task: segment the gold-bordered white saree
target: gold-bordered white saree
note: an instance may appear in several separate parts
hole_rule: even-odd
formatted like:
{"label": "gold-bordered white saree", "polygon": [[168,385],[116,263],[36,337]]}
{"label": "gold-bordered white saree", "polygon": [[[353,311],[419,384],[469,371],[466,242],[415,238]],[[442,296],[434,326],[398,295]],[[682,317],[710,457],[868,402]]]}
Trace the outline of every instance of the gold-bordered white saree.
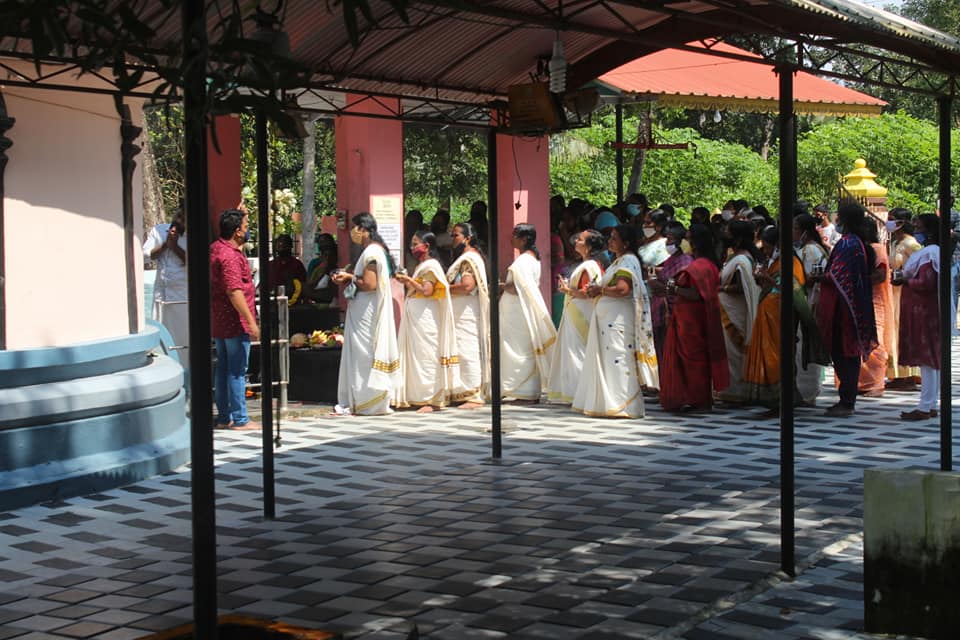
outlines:
{"label": "gold-bordered white saree", "polygon": [[539,400],[543,391],[543,386],[549,375],[549,368],[557,333],[540,291],[541,266],[539,260],[525,251],[509,266],[506,281],[515,285],[516,293],[505,292],[500,300],[501,344],[501,380],[503,397],[524,400]]}
{"label": "gold-bordered white saree", "polygon": [[489,355],[490,351],[489,330],[489,292],[484,262],[481,254],[471,251],[465,251],[447,270],[447,281],[452,284],[457,283],[466,273],[473,277],[477,287],[468,295],[451,295],[453,315],[457,344],[460,360],[460,378],[463,389],[453,394],[452,401],[463,402],[484,403],[489,396]]}
{"label": "gold-bordered white saree", "polygon": [[[558,332],[558,339],[550,368],[550,376],[547,386],[547,398],[551,403],[571,404],[580,383],[590,324],[594,312],[595,298],[576,298],[567,293],[564,298],[563,312]],[[570,287],[576,287],[585,274],[590,282],[599,282],[603,274],[602,268],[596,260],[588,259],[580,263],[569,276]]]}
{"label": "gold-bordered white saree", "polygon": [[428,281],[433,283],[433,293],[429,296],[424,296],[416,292],[406,297],[399,330],[400,362],[401,383],[395,399],[395,406],[403,408],[413,406],[428,406],[441,407],[447,405],[454,394],[460,392],[459,362],[451,302],[446,277],[438,260],[431,258],[420,263],[410,277],[422,283]]}
{"label": "gold-bordered white saree", "polygon": [[619,278],[627,277],[631,282],[631,295],[623,298],[604,296],[598,298],[591,323],[580,384],[573,402],[573,409],[590,416],[643,418],[645,411],[642,388],[660,388],[651,317],[649,295],[645,284],[639,259],[634,254],[624,254],[611,264],[600,283],[604,287],[610,286]]}
{"label": "gold-bordered white saree", "polygon": [[344,329],[344,344],[342,349],[338,385],[338,404],[355,414],[374,415],[391,413],[390,403],[400,383],[400,359],[395,330],[388,261],[385,251],[378,243],[371,243],[363,251],[357,262],[354,273],[359,280],[369,264],[374,263],[377,271],[377,289],[372,291],[358,291],[347,307]]}

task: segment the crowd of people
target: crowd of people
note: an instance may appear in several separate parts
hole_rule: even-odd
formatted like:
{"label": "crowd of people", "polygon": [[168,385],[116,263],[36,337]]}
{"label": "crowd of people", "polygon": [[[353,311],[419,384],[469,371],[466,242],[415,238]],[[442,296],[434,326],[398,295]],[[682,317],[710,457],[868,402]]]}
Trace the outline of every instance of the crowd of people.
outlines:
{"label": "crowd of people", "polygon": [[[894,209],[885,222],[850,200],[833,212],[798,203],[794,212],[792,255],[780,256],[777,223],[764,208],[733,199],[714,215],[701,206],[692,211],[689,227],[682,224],[668,204],[652,210],[638,193],[616,208],[596,207],[582,200],[551,199],[550,258],[539,256],[534,225],[517,224],[511,237],[516,256],[500,283],[501,344],[489,344],[489,289],[479,226],[486,227],[485,210],[471,211],[471,221],[450,225],[448,215],[428,225],[408,214],[406,266],[394,265],[370,213],[352,218],[351,240],[363,250],[353,269],[330,275],[348,300],[336,413],[376,414],[410,406],[425,412],[456,404],[470,409],[490,400],[490,348],[500,349],[501,395],[505,401],[562,403],[590,416],[642,417],[646,402],[657,400],[668,411],[708,411],[717,402],[759,407],[773,416],[784,384],[793,384],[798,405],[816,407],[829,365],[833,365],[840,401],[824,411],[835,418],[854,414],[858,395],[878,396],[888,389],[922,389],[917,407],[900,415],[906,421],[936,417],[940,362],[937,282],[940,273],[938,216]],[[780,299],[790,295],[795,316],[795,357],[793,381],[780,380]],[[406,288],[398,334],[394,329],[391,278]],[[540,291],[543,276],[554,282],[554,319]],[[790,259],[792,282],[781,284],[781,263]]]}
{"label": "crowd of people", "polygon": [[[341,292],[347,303],[336,414],[381,414],[408,407],[427,412],[453,405],[474,409],[489,401],[491,348],[499,349],[502,399],[520,403],[557,402],[589,416],[643,417],[646,402],[657,400],[667,411],[709,411],[716,402],[759,407],[774,416],[783,384],[793,384],[798,406],[815,407],[832,364],[840,401],[825,410],[828,416],[853,415],[858,396],[878,397],[888,390],[921,390],[917,407],[900,415],[906,421],[937,417],[940,363],[938,297],[940,227],[938,215],[892,209],[883,221],[854,202],[843,202],[835,213],[798,203],[794,211],[790,286],[781,285],[780,231],[766,209],[731,200],[716,215],[701,207],[692,210],[689,228],[677,220],[669,204],[651,210],[639,193],[617,208],[595,207],[582,200],[551,199],[549,274],[537,247],[537,229],[531,224],[517,224],[510,237],[516,256],[499,283],[500,345],[490,343],[490,290],[484,253],[485,207],[476,202],[469,221],[450,225],[448,214],[425,225],[409,216],[404,266],[395,264],[370,213],[353,216],[349,237],[361,252],[352,270],[338,269],[336,240],[325,233],[318,237],[318,257],[306,268],[291,255],[291,239],[279,236],[270,277],[277,284],[296,279],[302,299],[329,304]],[[220,218],[220,239],[211,246],[213,334],[217,350],[217,425],[235,428],[255,428],[246,415],[243,386],[250,340],[258,337],[251,272],[242,252],[248,215],[243,210],[228,210]],[[180,295],[173,283],[184,264],[182,219],[151,231],[143,251],[159,263],[157,307]],[[793,380],[780,380],[780,308],[782,295],[790,296],[795,318]],[[396,331],[392,280],[405,289],[402,314]],[[540,287],[545,276],[553,283],[555,315],[551,317]],[[945,241],[954,244],[952,272],[960,262],[953,232]]]}

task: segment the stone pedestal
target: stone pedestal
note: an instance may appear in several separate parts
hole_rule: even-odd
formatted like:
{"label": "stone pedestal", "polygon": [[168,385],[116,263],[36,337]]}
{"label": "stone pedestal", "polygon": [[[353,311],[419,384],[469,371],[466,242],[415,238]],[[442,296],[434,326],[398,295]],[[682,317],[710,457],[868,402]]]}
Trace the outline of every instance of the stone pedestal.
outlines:
{"label": "stone pedestal", "polygon": [[901,634],[931,638],[957,638],[960,630],[960,473],[934,471],[873,469],[864,472],[864,603],[866,631],[874,633]]}

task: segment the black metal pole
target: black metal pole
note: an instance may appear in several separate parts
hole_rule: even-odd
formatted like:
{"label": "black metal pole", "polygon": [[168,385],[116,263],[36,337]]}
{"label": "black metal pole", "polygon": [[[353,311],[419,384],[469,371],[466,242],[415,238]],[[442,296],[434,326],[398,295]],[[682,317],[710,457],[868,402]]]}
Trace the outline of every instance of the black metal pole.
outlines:
{"label": "black metal pole", "polygon": [[266,117],[262,111],[257,111],[255,126],[255,145],[257,168],[258,238],[260,309],[260,334],[262,441],[262,472],[264,517],[272,520],[275,516],[275,478],[273,436],[273,353],[272,345],[273,317],[270,282],[269,185],[269,165]]}
{"label": "black metal pole", "polygon": [[4,134],[15,125],[15,119],[8,116],[2,92],[0,90],[0,350],[6,349],[6,334],[5,261],[5,228],[4,209],[5,185],[4,176],[8,158],[6,152],[13,144],[12,140]]}
{"label": "black metal pole", "polygon": [[195,346],[189,350],[191,398],[191,489],[192,511],[194,638],[217,639],[217,622],[216,529],[213,430],[213,385],[210,351],[211,336],[210,319],[209,228],[206,155],[207,131],[205,119],[207,48],[205,5],[204,0],[184,0],[182,8],[182,32],[184,36],[184,158],[186,215],[188,223],[187,256],[190,344]]}
{"label": "black metal pole", "polygon": [[796,200],[796,182],[797,178],[795,117],[793,107],[793,75],[796,69],[791,64],[777,67],[779,78],[779,146],[780,268],[781,293],[780,308],[780,439],[781,537],[781,568],[787,575],[795,576],[795,526],[794,437],[795,335],[792,290],[793,280],[793,207]]}
{"label": "black metal pole", "polygon": [[116,107],[121,119],[120,131],[121,135],[121,164],[123,233],[128,326],[129,334],[136,334],[139,329],[139,317],[140,299],[137,293],[135,266],[133,251],[135,241],[133,195],[133,176],[136,165],[134,158],[141,150],[134,142],[143,130],[132,123],[130,108],[122,102],[122,98],[115,96]]}
{"label": "black metal pole", "polygon": [[623,178],[624,178],[623,153],[623,148],[620,146],[623,142],[623,106],[619,103],[615,105],[616,127],[616,172],[617,194],[617,202],[622,203],[624,199]]}
{"label": "black metal pole", "polygon": [[502,456],[502,409],[500,356],[499,275],[498,221],[497,131],[492,127],[487,134],[488,158],[487,174],[488,180],[488,228],[489,232],[488,243],[488,287],[490,299],[490,378],[492,457],[498,461]]}
{"label": "black metal pole", "polygon": [[951,275],[952,248],[951,235],[952,226],[951,221],[951,124],[952,96],[942,96],[937,99],[939,115],[939,191],[940,213],[940,271],[939,286],[941,343],[940,348],[940,467],[942,471],[952,471],[952,384],[951,345],[953,329],[956,319],[951,312],[954,293]]}

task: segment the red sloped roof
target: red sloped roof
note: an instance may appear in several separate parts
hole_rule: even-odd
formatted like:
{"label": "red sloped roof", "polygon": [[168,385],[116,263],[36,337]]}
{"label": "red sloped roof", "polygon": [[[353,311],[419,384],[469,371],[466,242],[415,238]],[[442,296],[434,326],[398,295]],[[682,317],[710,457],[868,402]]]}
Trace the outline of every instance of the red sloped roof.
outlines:
{"label": "red sloped roof", "polygon": [[[706,109],[735,109],[749,111],[776,111],[778,107],[778,79],[772,67],[750,52],[719,42],[712,49],[757,58],[755,63],[684,50],[666,49],[637,59],[600,76],[599,81],[625,93],[650,96],[663,103]],[[878,115],[887,102],[802,71],[794,77],[795,110],[799,112],[841,115]]]}

